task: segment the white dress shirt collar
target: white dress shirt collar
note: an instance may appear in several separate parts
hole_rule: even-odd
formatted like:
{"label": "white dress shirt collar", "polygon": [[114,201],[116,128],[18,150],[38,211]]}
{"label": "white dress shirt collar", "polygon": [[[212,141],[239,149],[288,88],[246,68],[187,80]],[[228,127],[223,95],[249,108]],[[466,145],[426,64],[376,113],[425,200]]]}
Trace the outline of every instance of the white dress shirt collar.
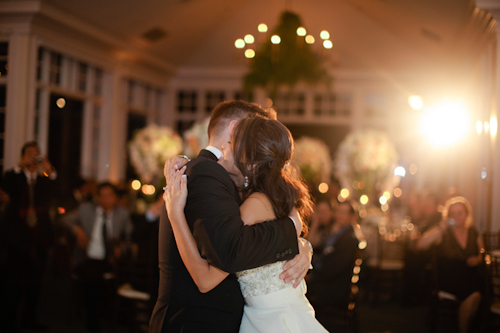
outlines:
{"label": "white dress shirt collar", "polygon": [[215,155],[218,160],[222,157],[222,152],[217,148],[213,146],[208,145],[205,149],[211,152]]}

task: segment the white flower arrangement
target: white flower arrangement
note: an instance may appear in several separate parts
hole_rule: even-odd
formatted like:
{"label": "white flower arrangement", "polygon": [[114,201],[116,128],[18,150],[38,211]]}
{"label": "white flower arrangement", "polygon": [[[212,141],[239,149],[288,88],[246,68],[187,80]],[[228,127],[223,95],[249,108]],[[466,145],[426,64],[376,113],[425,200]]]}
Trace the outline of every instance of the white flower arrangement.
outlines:
{"label": "white flower arrangement", "polygon": [[317,185],[322,182],[329,182],[331,173],[331,161],[330,152],[328,146],[321,140],[305,136],[295,141],[295,151],[292,160],[293,163],[298,166],[305,180],[312,185]]}
{"label": "white flower arrangement", "polygon": [[[334,165],[335,169],[335,175],[342,187],[346,188],[352,193],[356,193],[357,195],[366,194],[370,197],[374,195],[379,195],[386,191],[392,191],[399,183],[400,178],[394,175],[394,170],[397,165],[398,155],[395,147],[385,132],[377,130],[363,130],[350,133],[340,144],[336,153]],[[363,183],[362,187],[352,185]]]}
{"label": "white flower arrangement", "polygon": [[149,183],[157,176],[161,177],[166,160],[181,153],[183,145],[182,139],[178,134],[168,127],[162,127],[152,124],[138,131],[128,145],[131,163],[143,182]]}
{"label": "white flower arrangement", "polygon": [[208,136],[208,126],[210,121],[210,117],[206,117],[203,121],[194,123],[191,128],[184,132],[184,141],[185,143],[184,154],[191,158],[196,157],[201,150],[208,146],[209,139]]}

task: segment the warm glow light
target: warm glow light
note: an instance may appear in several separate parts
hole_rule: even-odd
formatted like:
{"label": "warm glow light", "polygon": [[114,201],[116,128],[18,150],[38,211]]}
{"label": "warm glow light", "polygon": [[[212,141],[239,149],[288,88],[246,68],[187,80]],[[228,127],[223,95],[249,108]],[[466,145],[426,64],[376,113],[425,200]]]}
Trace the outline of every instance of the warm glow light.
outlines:
{"label": "warm glow light", "polygon": [[250,44],[254,43],[255,40],[253,36],[254,35],[248,34],[244,37],[244,41],[248,44]]}
{"label": "warm glow light", "polygon": [[341,195],[344,199],[349,197],[349,193],[350,194],[348,189],[347,188],[343,188],[340,192],[340,197]]}
{"label": "warm glow light", "polygon": [[152,195],[154,194],[156,190],[154,186],[152,185],[144,184],[141,189],[144,194],[147,195]]}
{"label": "warm glow light", "polygon": [[305,38],[306,43],[310,44],[314,44],[315,40],[315,38],[311,35],[307,35]]}
{"label": "warm glow light", "polygon": [[258,25],[258,31],[262,33],[267,32],[268,28],[266,24],[262,23]]}
{"label": "warm glow light", "polygon": [[389,200],[391,195],[389,191],[385,191],[383,194],[384,197],[388,200]]}
{"label": "warm glow light", "polygon": [[492,137],[495,137],[497,133],[497,126],[498,126],[496,117],[494,116],[493,115],[490,119],[490,133]]}
{"label": "warm glow light", "polygon": [[418,169],[416,165],[417,164],[412,163],[409,168],[410,174],[415,175]]}
{"label": "warm glow light", "polygon": [[366,205],[369,201],[369,199],[367,195],[362,195],[360,198],[360,203],[364,205]]}
{"label": "warm glow light", "polygon": [[389,206],[386,202],[386,204],[384,204],[381,206],[381,210],[384,212],[387,212],[389,210]]}
{"label": "warm glow light", "polygon": [[385,196],[381,196],[379,199],[379,201],[381,205],[385,205],[387,202],[387,198]]}
{"label": "warm glow light", "polygon": [[365,187],[365,183],[362,181],[361,180],[358,184],[358,188],[360,189],[364,189]]}
{"label": "warm glow light", "polygon": [[301,27],[300,26],[297,30],[297,35],[300,36],[306,36],[306,32],[307,33],[305,28]]}
{"label": "warm glow light", "polygon": [[271,42],[274,44],[279,44],[281,42],[281,38],[277,35],[273,35],[271,38]]}
{"label": "warm glow light", "polygon": [[360,210],[359,213],[360,218],[365,218],[367,215],[367,211],[365,210]]}
{"label": "warm glow light", "polygon": [[353,275],[351,279],[351,282],[355,284],[356,283],[359,281],[359,275]]}
{"label": "warm glow light", "polygon": [[60,99],[57,99],[56,104],[60,109],[61,107],[61,109],[65,107],[66,103],[65,99],[63,98],[58,98]]}
{"label": "warm glow light", "polygon": [[235,42],[235,47],[239,49],[240,49],[244,48],[246,44],[244,40],[242,39],[237,39]]}
{"label": "warm glow light", "polygon": [[[360,268],[359,266],[355,266],[353,269],[353,273],[355,274],[359,274],[361,269]],[[358,246],[359,248],[359,243]]]}
{"label": "warm glow light", "polygon": [[270,98],[266,98],[265,103],[265,107],[268,108],[272,107],[273,103],[273,100]]}
{"label": "warm glow light", "polygon": [[414,95],[410,96],[409,95],[408,101],[409,105],[414,109],[417,110],[421,110],[423,107],[423,100],[420,96]]}
{"label": "warm glow light", "polygon": [[251,58],[255,57],[255,51],[252,49],[248,49],[244,51],[246,52],[244,53],[246,58]]}
{"label": "warm glow light", "polygon": [[414,230],[414,225],[411,223],[410,223],[407,225],[407,229],[410,231]]}
{"label": "warm glow light", "polygon": [[394,188],[394,196],[398,198],[402,195],[402,190],[400,188],[396,188],[395,190]]}
{"label": "warm glow light", "polygon": [[319,184],[318,189],[320,193],[326,193],[329,189],[329,188],[328,184],[324,183],[320,183],[322,184]]}
{"label": "warm glow light", "polygon": [[422,120],[422,132],[429,141],[429,142],[438,147],[444,147],[457,142],[465,137],[470,126],[470,121],[466,107],[462,102],[456,101],[448,100],[441,103],[434,108],[427,110],[427,111]]}
{"label": "warm glow light", "polygon": [[324,30],[320,32],[320,38],[324,40],[326,40],[330,38],[330,35],[328,31]]}
{"label": "warm glow light", "polygon": [[141,182],[138,180],[133,180],[131,184],[132,189],[137,190],[139,190],[141,187]]}
{"label": "warm glow light", "polygon": [[331,49],[333,47],[333,43],[329,40],[324,40],[323,44],[324,48],[329,49]]}
{"label": "warm glow light", "polygon": [[484,167],[482,167],[481,170],[481,179],[485,179],[487,176],[487,169]]}
{"label": "warm glow light", "polygon": [[60,215],[66,214],[65,213],[66,211],[64,207],[57,207],[57,210]]}
{"label": "warm glow light", "polygon": [[405,177],[406,173],[406,171],[404,167],[403,166],[399,166],[395,168],[394,173],[395,176]]}
{"label": "warm glow light", "polygon": [[364,239],[362,242],[361,240],[358,244],[358,248],[361,249],[365,249],[367,245],[367,243]]}
{"label": "warm glow light", "polygon": [[339,194],[337,197],[337,200],[340,202],[344,202],[345,200],[346,199]]}
{"label": "warm glow light", "polygon": [[476,130],[478,134],[481,134],[483,129],[483,125],[481,121],[479,119],[476,123]]}
{"label": "warm glow light", "polygon": [[488,133],[489,131],[489,123],[485,121],[483,126],[485,133]]}

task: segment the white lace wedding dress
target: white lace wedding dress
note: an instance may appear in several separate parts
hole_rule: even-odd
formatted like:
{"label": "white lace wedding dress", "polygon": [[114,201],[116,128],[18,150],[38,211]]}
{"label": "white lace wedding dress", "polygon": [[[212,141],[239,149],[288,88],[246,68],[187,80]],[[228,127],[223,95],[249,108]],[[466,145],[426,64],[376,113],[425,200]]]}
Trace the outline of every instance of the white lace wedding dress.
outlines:
{"label": "white lace wedding dress", "polygon": [[272,333],[291,332],[295,333],[304,332],[310,333],[321,332],[327,332],[323,326],[315,319],[315,313],[313,308],[310,304],[305,295],[306,291],[306,285],[304,281],[296,288],[293,288],[293,282],[287,284],[279,278],[283,266],[285,261],[275,263],[236,273],[246,303],[240,329],[240,333],[255,332],[268,332]]}

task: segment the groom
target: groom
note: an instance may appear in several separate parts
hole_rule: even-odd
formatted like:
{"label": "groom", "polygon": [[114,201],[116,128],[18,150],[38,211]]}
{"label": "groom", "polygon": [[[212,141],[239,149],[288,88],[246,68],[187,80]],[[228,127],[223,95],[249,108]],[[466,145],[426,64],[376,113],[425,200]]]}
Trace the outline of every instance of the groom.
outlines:
{"label": "groom", "polygon": [[[221,102],[213,111],[208,129],[209,139],[209,146],[200,152],[199,156],[187,163],[188,187],[188,196],[185,212],[187,221],[196,239],[200,252],[210,263],[223,270],[232,273],[279,261],[292,259],[298,252],[296,232],[294,224],[289,217],[245,227],[240,217],[239,206],[241,202],[238,192],[228,173],[217,161],[221,156],[220,147],[230,140],[230,131],[237,121],[251,114],[275,118],[275,113],[271,114],[254,104],[241,101]],[[201,293],[191,278],[180,257],[166,212],[164,209],[160,220],[159,241],[159,256],[160,278],[158,298],[150,322],[149,333],[170,332],[238,332],[243,311],[244,301],[235,275],[231,274],[215,288],[207,293]],[[301,281],[307,271],[301,268],[309,266],[310,258],[309,254],[302,254],[286,264],[288,270],[281,276]],[[301,253],[310,252],[306,245],[300,241]],[[301,219],[295,211],[294,219]]]}

